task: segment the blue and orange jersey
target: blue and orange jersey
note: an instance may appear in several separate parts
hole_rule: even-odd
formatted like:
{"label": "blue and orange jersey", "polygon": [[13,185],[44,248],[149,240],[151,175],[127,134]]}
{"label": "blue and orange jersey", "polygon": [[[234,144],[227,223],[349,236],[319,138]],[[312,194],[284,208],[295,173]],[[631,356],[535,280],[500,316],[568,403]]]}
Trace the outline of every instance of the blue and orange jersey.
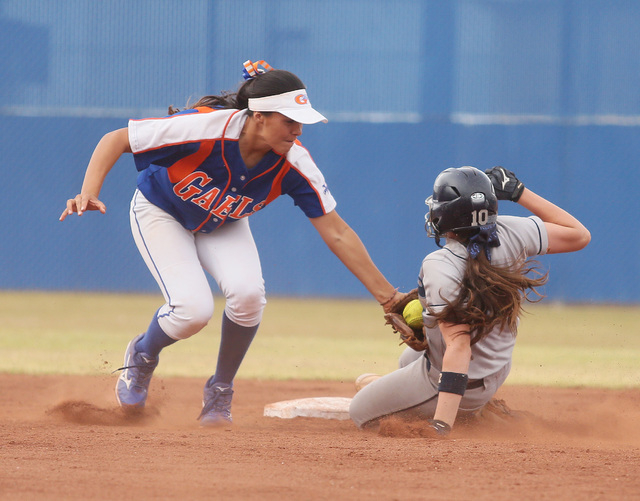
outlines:
{"label": "blue and orange jersey", "polygon": [[186,228],[195,232],[210,232],[225,223],[250,216],[284,194],[288,194],[309,218],[319,217],[335,209],[336,203],[328,188],[323,176],[306,149],[297,142],[284,157],[271,150],[251,169],[247,168],[240,154],[238,140],[247,116],[246,110],[214,110],[205,107],[189,110],[165,117],[129,121],[128,127],[129,139],[138,172],[138,187],[148,200],[170,214]]}

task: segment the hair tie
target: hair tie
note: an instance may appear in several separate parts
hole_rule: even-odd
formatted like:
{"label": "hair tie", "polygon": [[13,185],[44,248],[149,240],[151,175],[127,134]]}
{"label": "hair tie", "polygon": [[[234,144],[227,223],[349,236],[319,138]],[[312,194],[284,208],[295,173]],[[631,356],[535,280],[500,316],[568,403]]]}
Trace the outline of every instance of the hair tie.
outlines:
{"label": "hair tie", "polygon": [[243,76],[245,80],[251,80],[259,75],[273,70],[271,66],[263,60],[258,61],[254,63],[250,60],[248,60],[243,63],[244,68],[243,71]]}
{"label": "hair tie", "polygon": [[495,223],[479,227],[479,232],[469,238],[469,242],[467,246],[467,250],[470,256],[475,260],[479,254],[481,249],[484,248],[488,261],[491,261],[491,257],[490,248],[501,246],[497,232],[497,227]]}

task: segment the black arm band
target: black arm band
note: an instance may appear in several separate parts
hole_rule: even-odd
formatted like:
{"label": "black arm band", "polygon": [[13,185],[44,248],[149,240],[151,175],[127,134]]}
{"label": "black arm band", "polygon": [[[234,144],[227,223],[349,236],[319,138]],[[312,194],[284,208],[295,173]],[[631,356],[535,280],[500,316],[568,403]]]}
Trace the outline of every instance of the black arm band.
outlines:
{"label": "black arm band", "polygon": [[451,372],[441,372],[440,375],[438,385],[438,391],[441,392],[451,393],[460,395],[464,395],[468,380],[468,375],[466,374]]}

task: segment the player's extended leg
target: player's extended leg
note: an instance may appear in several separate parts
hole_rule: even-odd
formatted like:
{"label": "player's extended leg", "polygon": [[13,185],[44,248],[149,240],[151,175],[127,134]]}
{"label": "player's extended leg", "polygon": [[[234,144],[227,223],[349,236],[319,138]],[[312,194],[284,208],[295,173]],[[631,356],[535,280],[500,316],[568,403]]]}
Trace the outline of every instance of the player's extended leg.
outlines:
{"label": "player's extended leg", "polygon": [[197,236],[197,246],[200,259],[206,269],[215,279],[226,300],[226,305],[222,320],[220,345],[215,373],[207,382],[204,390],[203,407],[200,417],[202,426],[212,426],[231,423],[231,400],[233,393],[233,381],[258,329],[266,302],[264,284],[259,257],[249,226],[247,218],[236,222],[229,223],[211,234]]}
{"label": "player's extended leg", "polygon": [[[398,367],[402,368],[424,356],[424,351],[416,351],[409,347],[407,347],[403,352],[399,358]],[[374,373],[363,373],[355,381],[356,391],[359,391],[366,386],[381,377],[381,375]]]}
{"label": "player's extended leg", "polygon": [[[439,370],[429,364],[423,353],[407,348],[402,354],[399,361],[400,369],[375,380],[360,390],[353,398],[349,410],[351,418],[360,429],[377,423],[379,419],[393,414],[409,418],[432,418],[437,405]],[[466,390],[459,406],[459,412],[465,414],[472,413],[482,408],[495,394],[498,389],[504,382],[509,374],[511,363],[509,363],[495,373],[484,378]]]}
{"label": "player's extended leg", "polygon": [[116,397],[123,408],[136,408],[145,406],[151,376],[157,365],[161,349],[178,340],[187,338],[201,330],[208,322],[213,312],[213,299],[207,279],[198,258],[193,234],[180,225],[173,217],[147,201],[137,190],[131,204],[131,225],[134,239],[144,260],[161,289],[166,302],[154,315],[146,332],[133,339],[126,350],[124,367],[116,386]]}
{"label": "player's extended leg", "polygon": [[349,410],[350,416],[359,429],[376,423],[380,418],[394,414],[409,416],[419,415],[432,416],[435,411],[438,393],[437,386],[437,370],[430,368],[434,373],[429,376],[426,359],[422,356],[409,364],[372,382],[360,390],[353,398]]}
{"label": "player's extended leg", "polygon": [[401,354],[398,361],[398,367],[402,368],[424,357],[424,351],[417,351],[407,346]]}

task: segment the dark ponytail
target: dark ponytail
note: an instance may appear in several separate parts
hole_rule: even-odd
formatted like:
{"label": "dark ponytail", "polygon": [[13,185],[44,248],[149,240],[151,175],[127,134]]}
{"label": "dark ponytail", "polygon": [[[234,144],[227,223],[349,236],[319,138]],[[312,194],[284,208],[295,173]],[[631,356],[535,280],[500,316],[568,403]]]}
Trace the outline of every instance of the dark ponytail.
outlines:
{"label": "dark ponytail", "polygon": [[[186,109],[193,109],[199,107],[207,107],[221,109],[248,109],[248,98],[254,98],[265,97],[306,88],[301,80],[293,73],[283,70],[273,70],[259,74],[255,77],[244,82],[240,87],[237,92],[224,92],[219,95],[211,95],[200,98],[195,104],[191,105],[187,104]],[[169,115],[182,111],[170,105],[169,110]]]}

